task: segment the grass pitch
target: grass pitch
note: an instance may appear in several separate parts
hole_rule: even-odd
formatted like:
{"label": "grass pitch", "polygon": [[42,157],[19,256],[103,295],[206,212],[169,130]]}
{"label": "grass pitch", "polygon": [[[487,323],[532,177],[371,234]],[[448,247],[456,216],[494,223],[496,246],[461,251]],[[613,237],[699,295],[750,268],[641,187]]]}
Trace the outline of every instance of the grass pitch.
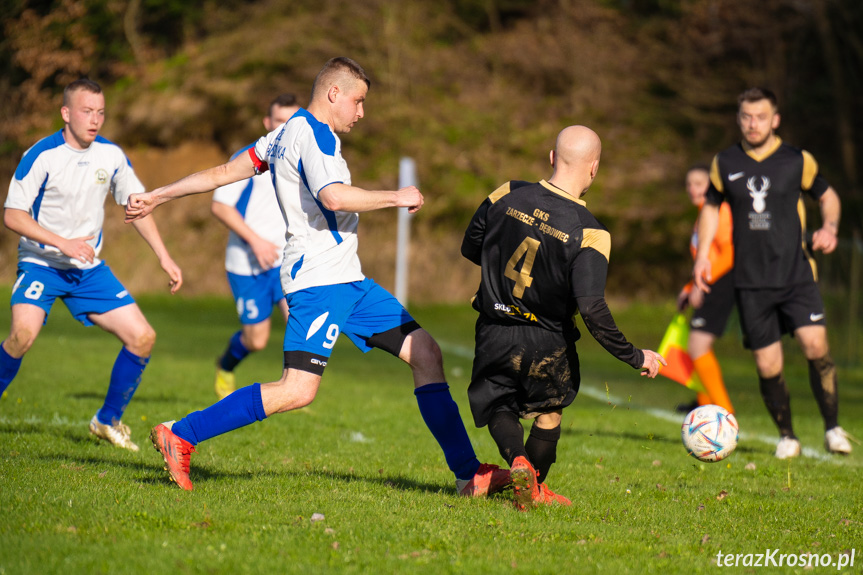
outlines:
{"label": "grass pitch", "polygon": [[[169,480],[146,436],[151,426],[213,403],[214,361],[238,326],[229,300],[144,297],[139,303],[159,335],[154,355],[125,419],[142,451],[134,454],[91,439],[86,424],[101,404],[119,343],[96,328],[82,328],[59,303],[0,407],[0,574],[37,573],[696,573],[716,572],[717,553],[742,554],[738,566],[778,549],[768,568],[740,567],[734,572],[839,572],[835,565],[855,559],[844,571],[857,573],[863,564],[863,506],[859,484],[863,446],[846,458],[825,455],[820,417],[808,386],[805,362],[792,343],[786,347],[795,428],[806,450],[796,461],[778,461],[771,457],[776,434],[759,396],[752,362],[732,330],[717,347],[742,430],[738,450],[721,463],[703,465],[685,454],[674,405],[692,398],[687,390],[665,379],[648,380],[608,355],[585,333],[579,346],[583,380],[581,394],[565,413],[557,463],[547,480],[552,489],[570,497],[575,505],[517,513],[505,496],[476,501],[458,498],[440,450],[426,429],[416,408],[408,367],[377,350],[364,357],[343,338],[336,347],[316,401],[306,409],[273,418],[201,444],[192,459],[193,493],[181,492]],[[417,318],[442,343],[450,385],[481,461],[501,463],[487,430],[473,428],[465,395],[471,367],[473,312],[464,305],[415,309]],[[673,311],[668,307],[611,305],[622,331],[639,346],[655,348]],[[840,368],[841,422],[853,434],[863,437],[863,373]],[[275,380],[281,373],[281,324],[276,322],[270,347],[245,361],[236,372],[241,383]],[[778,566],[781,555],[817,554],[829,567]],[[8,334],[8,307],[3,306],[0,327]]]}

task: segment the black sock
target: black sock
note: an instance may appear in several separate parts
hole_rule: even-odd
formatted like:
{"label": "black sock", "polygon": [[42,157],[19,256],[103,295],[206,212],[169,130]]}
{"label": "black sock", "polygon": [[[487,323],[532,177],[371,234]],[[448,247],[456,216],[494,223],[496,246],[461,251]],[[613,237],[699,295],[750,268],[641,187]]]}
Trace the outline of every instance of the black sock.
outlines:
{"label": "black sock", "polygon": [[781,437],[795,437],[791,421],[790,402],[790,398],[784,377],[781,372],[779,375],[768,378],[759,377],[760,391],[765,404],[771,416],[779,429]]}
{"label": "black sock", "polygon": [[510,467],[514,459],[519,456],[523,456],[527,458],[527,453],[524,442],[524,429],[518,417],[515,413],[507,411],[498,411],[491,416],[488,427],[491,435],[498,447],[500,454]]}
{"label": "black sock", "polygon": [[838,425],[838,395],[837,376],[834,362],[828,354],[822,358],[808,361],[809,367],[810,385],[819,407],[827,431]]}
{"label": "black sock", "polygon": [[561,429],[560,425],[552,429],[542,429],[534,422],[527,441],[525,447],[528,454],[528,458],[535,467],[538,472],[538,482],[542,483],[545,479],[551,466],[556,460],[556,453],[557,445],[561,435]]}

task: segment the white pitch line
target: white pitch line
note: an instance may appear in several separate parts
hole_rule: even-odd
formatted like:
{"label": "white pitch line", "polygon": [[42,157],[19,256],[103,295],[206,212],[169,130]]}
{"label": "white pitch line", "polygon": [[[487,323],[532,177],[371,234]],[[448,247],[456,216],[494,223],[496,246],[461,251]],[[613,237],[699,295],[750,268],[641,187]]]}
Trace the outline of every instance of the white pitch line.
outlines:
{"label": "white pitch line", "polygon": [[90,420],[71,421],[69,418],[60,416],[56,411],[51,419],[46,419],[39,416],[31,415],[24,418],[11,418],[5,415],[0,416],[0,425],[11,425],[13,426],[22,424],[31,425],[40,425],[52,427],[72,427],[87,426]]}
{"label": "white pitch line", "polygon": [[[610,394],[606,391],[587,384],[583,380],[580,385],[579,395],[584,395],[600,402],[618,405],[626,405],[632,409],[648,414],[658,419],[680,426],[683,418],[681,414],[667,410],[642,406]],[[805,457],[840,465],[850,464],[837,456],[833,456],[810,447],[802,447],[801,454]],[[438,340],[438,344],[444,352],[466,359],[473,359],[474,355],[473,349],[467,347]],[[777,438],[765,435],[740,432],[738,437],[746,441],[755,441],[772,446],[776,446]]]}

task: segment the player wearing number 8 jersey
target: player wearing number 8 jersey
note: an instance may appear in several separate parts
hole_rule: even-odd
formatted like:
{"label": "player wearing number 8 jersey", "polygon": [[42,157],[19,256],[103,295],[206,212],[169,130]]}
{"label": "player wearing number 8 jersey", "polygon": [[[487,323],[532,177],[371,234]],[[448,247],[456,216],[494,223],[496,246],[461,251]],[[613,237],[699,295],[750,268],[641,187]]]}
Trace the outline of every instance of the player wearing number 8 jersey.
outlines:
{"label": "player wearing number 8 jersey", "polygon": [[[124,204],[131,193],[144,191],[122,149],[98,135],[104,122],[105,100],[100,86],[88,78],[69,83],[64,92],[61,114],[65,125],[62,130],[41,140],[26,152],[11,183],[5,205],[4,224],[20,236],[18,278],[12,293],[12,318],[10,335],[0,346],[0,394],[9,385],[17,373],[24,355],[35,341],[56,299],[60,298],[75,318],[85,325],[96,325],[118,337],[124,345],[114,363],[104,404],[91,420],[89,427],[92,434],[119,447],[137,451],[138,447],[131,441],[129,428],[120,419],[140,383],[155,340],[155,333],[130,295],[99,256],[101,248],[105,198],[110,193],[118,204]],[[166,250],[152,217],[136,222],[136,230],[156,253],[163,269],[168,274],[173,294],[182,284],[181,272]]]}
{"label": "player wearing number 8 jersey", "polygon": [[[580,313],[588,330],[612,355],[654,378],[664,360],[653,351],[636,349],[618,330],[604,298],[611,241],[609,233],[590,212],[581,197],[588,190],[598,170],[601,145],[597,134],[584,126],[572,126],[562,130],[550,158],[554,171],[550,179],[534,183],[511,180],[499,188],[482,203],[468,226],[462,246],[462,255],[481,267],[481,282],[472,306],[480,313],[476,326],[476,349],[471,383],[468,392],[475,423],[479,427],[487,426],[512,472],[517,506],[521,509],[537,503],[569,503],[564,497],[553,495],[543,482],[556,456],[562,410],[574,400],[579,387],[579,367],[575,344],[581,335],[575,325],[575,316]],[[519,418],[535,419],[526,445]]]}
{"label": "player wearing number 8 jersey", "polygon": [[260,139],[254,147],[225,165],[200,172],[152,192],[131,198],[126,220],[134,221],[169,199],[206,191],[266,171],[271,174],[287,228],[287,244],[280,279],[290,310],[284,341],[284,370],[280,381],[243,387],[211,407],[153,429],[151,437],[168,466],[172,479],[185,489],[193,489],[189,476],[189,458],[194,446],[201,441],[258,421],[277,413],[304,407],[313,401],[332,350],[340,333],[346,334],[363,353],[377,347],[405,361],[412,369],[417,402],[423,419],[441,447],[461,495],[480,496],[501,489],[508,483],[509,473],[494,466],[479,464],[445,379],[440,348],[388,291],[363,275],[357,253],[357,224],[360,212],[392,207],[408,207],[412,213],[422,208],[423,195],[413,186],[396,191],[369,191],[351,185],[351,175],[341,153],[340,133],[347,133],[364,114],[363,104],[371,82],[362,68],[348,57],[329,60],[316,78],[309,108],[298,111],[288,122]]}

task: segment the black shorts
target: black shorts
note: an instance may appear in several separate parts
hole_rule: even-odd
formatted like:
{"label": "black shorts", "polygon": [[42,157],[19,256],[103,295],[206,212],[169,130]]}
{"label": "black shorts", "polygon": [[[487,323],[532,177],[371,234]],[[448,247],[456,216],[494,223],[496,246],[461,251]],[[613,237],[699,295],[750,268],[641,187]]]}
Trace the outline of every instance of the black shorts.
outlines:
{"label": "black shorts", "polygon": [[782,288],[736,289],[737,301],[741,325],[744,336],[744,346],[749,349],[757,350],[779,341],[784,333],[793,333],[797,328],[816,325],[826,326],[824,305],[817,286],[814,281]]}
{"label": "black shorts", "polygon": [[703,306],[694,310],[690,322],[690,329],[711,333],[717,337],[721,337],[726,328],[728,320],[735,303],[735,296],[733,274],[727,273],[710,286],[711,291],[704,294]]}
{"label": "black shorts", "polygon": [[580,382],[578,358],[574,342],[580,337],[577,330],[566,334],[554,332],[535,326],[512,326],[487,323],[481,315],[476,325],[476,346],[471,383],[467,391],[476,427],[484,427],[496,411],[511,411],[526,419],[561,409],[571,404],[576,397]]}

